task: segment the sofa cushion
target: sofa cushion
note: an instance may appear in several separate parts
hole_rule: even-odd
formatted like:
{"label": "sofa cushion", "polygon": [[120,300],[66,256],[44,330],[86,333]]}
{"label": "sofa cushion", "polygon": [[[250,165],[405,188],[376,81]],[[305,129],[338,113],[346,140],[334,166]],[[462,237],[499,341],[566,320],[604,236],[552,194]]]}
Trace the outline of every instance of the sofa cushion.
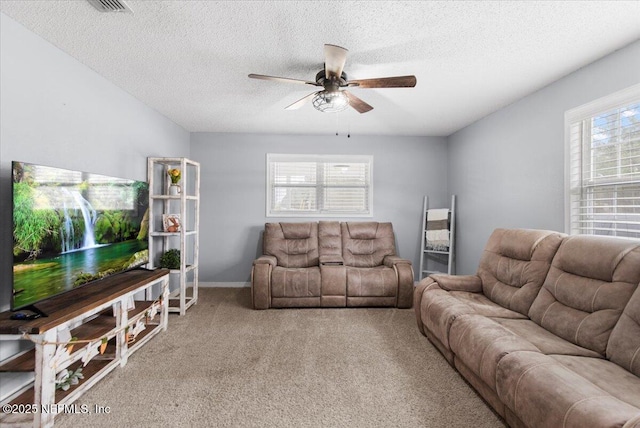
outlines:
{"label": "sofa cushion", "polygon": [[297,239],[307,239],[311,237],[314,233],[314,223],[280,223],[279,225],[282,231],[283,237],[286,239],[294,240]]}
{"label": "sofa cushion", "polygon": [[346,222],[345,225],[348,231],[348,234],[351,239],[355,239],[366,240],[376,239],[378,234],[378,228],[380,227],[380,223],[374,222]]}
{"label": "sofa cushion", "polygon": [[277,298],[286,297],[291,298],[316,297],[320,297],[321,284],[320,267],[296,268],[285,268],[277,266],[272,270],[271,285],[271,297]]}
{"label": "sofa cushion", "polygon": [[448,292],[444,290],[434,287],[423,293],[420,303],[421,307],[421,321],[444,346],[449,350],[449,333],[451,326],[456,318],[462,315],[469,314],[478,314],[488,316],[519,318],[525,318],[522,314],[504,308],[493,302],[481,293],[472,293],[456,291]]}
{"label": "sofa cushion", "polygon": [[374,267],[382,265],[385,256],[391,255],[395,255],[395,239],[391,223],[361,222],[348,222],[346,223],[341,223],[343,256],[345,265],[357,267]]}
{"label": "sofa cushion", "polygon": [[526,317],[518,312],[507,309],[495,303],[489,299],[484,294],[476,293],[472,293],[456,291],[451,291],[448,295],[462,302],[473,309],[473,313],[480,315],[513,319],[525,319]]}
{"label": "sofa cushion", "polygon": [[608,359],[638,376],[640,376],[640,287],[638,287],[625,308],[618,322],[612,331],[607,348],[606,353]]}
{"label": "sofa cushion", "polygon": [[556,232],[537,230],[513,229],[496,229],[489,238],[481,258],[477,274],[482,280],[484,294],[492,301],[508,309],[527,315],[531,304],[538,293],[550,266],[551,261],[561,242],[564,235]]}
{"label": "sofa cushion", "polygon": [[525,338],[539,349],[543,354],[549,354],[584,356],[594,358],[603,358],[600,354],[592,350],[577,346],[573,343],[563,339],[546,330],[531,320],[512,320],[501,318],[492,318],[492,320],[506,328],[506,329],[519,336]]}
{"label": "sofa cushion", "polygon": [[580,375],[613,396],[638,408],[640,413],[640,378],[625,370],[613,362],[604,359],[600,359],[565,355],[554,355],[550,356],[574,372]]}
{"label": "sofa cushion", "polygon": [[471,370],[491,388],[495,391],[496,368],[500,360],[510,352],[521,351],[530,351],[539,352],[538,348],[525,339],[516,335],[497,323],[486,317],[478,315],[464,315],[457,318],[451,327],[449,341],[451,350],[460,361]]}
{"label": "sofa cushion", "polygon": [[389,268],[385,266],[380,266],[373,268],[358,268],[346,267],[347,287],[347,296],[352,297],[393,297],[397,296],[398,282],[394,268]]}
{"label": "sofa cushion", "polygon": [[542,288],[530,308],[529,317],[547,330],[579,346],[593,350],[604,356],[611,332],[640,281],[640,250],[637,242],[613,238],[581,235],[576,235],[565,239],[558,250]]}
{"label": "sofa cushion", "polygon": [[264,237],[264,254],[276,256],[278,266],[290,268],[302,268],[319,265],[318,236],[318,223],[305,222],[307,223],[267,223],[265,226]]}
{"label": "sofa cushion", "polygon": [[501,359],[496,370],[496,390],[503,403],[522,421],[531,427],[564,427],[568,428],[597,427],[622,427],[625,423],[638,415],[640,409],[615,397],[550,356],[534,352],[521,351],[508,354]]}

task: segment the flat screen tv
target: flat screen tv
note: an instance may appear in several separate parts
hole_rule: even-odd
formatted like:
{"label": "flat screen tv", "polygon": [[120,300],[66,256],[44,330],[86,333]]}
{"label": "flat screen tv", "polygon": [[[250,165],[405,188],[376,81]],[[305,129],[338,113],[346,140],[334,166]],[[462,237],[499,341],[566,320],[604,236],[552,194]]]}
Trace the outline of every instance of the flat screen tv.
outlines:
{"label": "flat screen tv", "polygon": [[12,161],[13,201],[13,289],[11,310],[27,308],[39,312],[34,304],[51,297],[114,274],[138,267],[148,262],[148,184],[144,182],[22,162]]}

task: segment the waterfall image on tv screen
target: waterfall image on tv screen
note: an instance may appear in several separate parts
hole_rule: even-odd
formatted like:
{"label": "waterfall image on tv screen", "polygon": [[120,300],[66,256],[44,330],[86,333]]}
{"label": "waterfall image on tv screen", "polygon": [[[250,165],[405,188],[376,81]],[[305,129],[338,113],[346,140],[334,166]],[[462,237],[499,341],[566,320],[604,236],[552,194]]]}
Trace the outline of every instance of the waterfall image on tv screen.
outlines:
{"label": "waterfall image on tv screen", "polygon": [[144,182],[14,161],[12,165],[13,179],[13,290],[12,309],[18,309],[55,295],[68,291],[92,281],[142,265],[148,261],[148,184]]}

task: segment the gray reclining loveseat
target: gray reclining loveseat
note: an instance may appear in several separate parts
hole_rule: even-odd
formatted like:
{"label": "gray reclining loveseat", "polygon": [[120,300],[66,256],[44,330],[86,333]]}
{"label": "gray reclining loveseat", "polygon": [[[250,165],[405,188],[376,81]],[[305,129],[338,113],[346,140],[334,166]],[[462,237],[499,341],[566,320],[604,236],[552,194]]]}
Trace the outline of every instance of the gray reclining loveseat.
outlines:
{"label": "gray reclining loveseat", "polygon": [[264,254],[254,261],[251,275],[252,303],[255,309],[298,307],[331,307],[388,306],[407,308],[412,307],[413,289],[413,273],[411,262],[396,256],[395,239],[391,223],[321,221],[298,223],[266,223],[263,238]]}

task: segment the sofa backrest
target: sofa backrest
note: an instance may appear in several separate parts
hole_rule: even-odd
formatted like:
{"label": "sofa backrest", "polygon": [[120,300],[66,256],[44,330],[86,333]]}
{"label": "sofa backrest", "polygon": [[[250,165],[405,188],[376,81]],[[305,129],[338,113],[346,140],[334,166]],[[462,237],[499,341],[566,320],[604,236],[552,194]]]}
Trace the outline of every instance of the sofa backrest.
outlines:
{"label": "sofa backrest", "polygon": [[636,241],[625,240],[617,238],[582,235],[567,237],[562,243],[556,254],[544,283],[529,312],[529,318],[547,330],[579,346],[598,352],[604,356],[612,330],[618,321],[622,312],[640,282],[640,244]]}
{"label": "sofa backrest", "polygon": [[487,298],[504,307],[522,314],[527,315],[531,305],[538,293],[548,272],[552,260],[565,235],[556,232],[540,230],[514,229],[496,229],[490,237],[483,252],[477,273],[482,281],[483,292]]}
{"label": "sofa backrest", "polygon": [[619,320],[611,333],[606,352],[606,357],[613,362],[640,377],[640,285],[639,285],[624,310]]}
{"label": "sofa backrest", "polygon": [[318,225],[318,236],[319,252],[320,256],[335,256],[342,257],[342,244],[340,223],[337,221],[320,221]]}
{"label": "sofa backrest", "polygon": [[373,267],[382,265],[384,257],[388,255],[395,255],[395,239],[391,223],[365,222],[345,222],[341,224],[342,244],[344,264],[348,266],[361,267]]}
{"label": "sofa backrest", "polygon": [[290,268],[303,268],[319,265],[318,238],[318,222],[306,222],[304,223],[266,223],[263,239],[264,254],[276,257],[278,266]]}

